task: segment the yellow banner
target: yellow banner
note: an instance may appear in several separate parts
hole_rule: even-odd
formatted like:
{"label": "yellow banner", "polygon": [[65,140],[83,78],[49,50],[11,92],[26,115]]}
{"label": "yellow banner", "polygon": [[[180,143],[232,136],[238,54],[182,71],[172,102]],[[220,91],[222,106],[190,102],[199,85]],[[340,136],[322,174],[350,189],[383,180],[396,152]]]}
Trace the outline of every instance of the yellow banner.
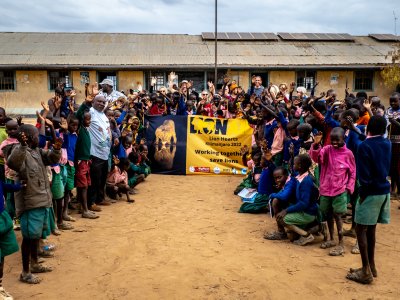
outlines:
{"label": "yellow banner", "polygon": [[199,116],[188,116],[187,135],[186,174],[235,174],[244,175],[247,171],[247,166],[243,166],[242,162],[241,149],[244,145],[251,147],[252,135],[253,130],[245,119],[223,119]]}

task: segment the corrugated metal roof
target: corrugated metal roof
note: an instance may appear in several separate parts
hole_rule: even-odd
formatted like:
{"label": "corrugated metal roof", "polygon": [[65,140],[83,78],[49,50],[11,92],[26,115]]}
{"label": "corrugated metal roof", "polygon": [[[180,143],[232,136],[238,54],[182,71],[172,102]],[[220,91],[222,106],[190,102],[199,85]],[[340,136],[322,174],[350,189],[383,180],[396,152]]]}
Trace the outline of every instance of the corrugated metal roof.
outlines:
{"label": "corrugated metal roof", "polygon": [[[204,41],[200,35],[179,35],[108,33],[13,33],[1,32],[0,37],[0,67],[31,68],[50,67],[92,68],[137,68],[188,67],[203,68],[212,67],[214,63],[214,41]],[[379,42],[368,36],[354,37],[355,42],[282,41],[218,41],[218,65],[236,68],[280,67],[289,66],[293,68],[300,66],[320,67],[349,66],[377,67],[391,61],[384,56],[392,49],[392,42]]]}

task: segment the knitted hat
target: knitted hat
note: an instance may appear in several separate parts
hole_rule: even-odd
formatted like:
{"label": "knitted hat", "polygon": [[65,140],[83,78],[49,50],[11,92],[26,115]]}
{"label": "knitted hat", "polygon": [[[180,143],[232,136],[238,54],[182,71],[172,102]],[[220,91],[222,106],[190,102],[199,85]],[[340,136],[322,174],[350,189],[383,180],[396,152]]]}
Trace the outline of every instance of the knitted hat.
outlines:
{"label": "knitted hat", "polygon": [[231,84],[230,87],[230,92],[231,92],[236,88],[238,88],[238,85],[236,84]]}

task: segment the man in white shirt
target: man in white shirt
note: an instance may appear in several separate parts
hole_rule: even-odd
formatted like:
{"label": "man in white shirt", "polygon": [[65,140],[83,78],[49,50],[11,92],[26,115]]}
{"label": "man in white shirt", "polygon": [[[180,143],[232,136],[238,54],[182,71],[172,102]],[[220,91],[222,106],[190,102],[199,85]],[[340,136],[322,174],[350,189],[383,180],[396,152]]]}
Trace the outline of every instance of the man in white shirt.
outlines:
{"label": "man in white shirt", "polygon": [[99,92],[99,96],[100,95],[104,96],[107,101],[107,104],[111,102],[115,101],[121,96],[125,98],[126,101],[127,97],[122,93],[114,89],[114,84],[112,80],[110,79],[104,79],[100,84],[102,88]]}
{"label": "man in white shirt", "polygon": [[103,205],[109,205],[109,202],[105,202],[105,188],[108,169],[108,162],[111,146],[111,134],[110,123],[104,112],[107,101],[103,95],[97,95],[93,100],[92,106],[89,111],[91,116],[91,122],[89,128],[89,132],[91,143],[91,160],[92,160],[90,172],[91,180],[92,184],[89,190],[89,194],[93,203]]}

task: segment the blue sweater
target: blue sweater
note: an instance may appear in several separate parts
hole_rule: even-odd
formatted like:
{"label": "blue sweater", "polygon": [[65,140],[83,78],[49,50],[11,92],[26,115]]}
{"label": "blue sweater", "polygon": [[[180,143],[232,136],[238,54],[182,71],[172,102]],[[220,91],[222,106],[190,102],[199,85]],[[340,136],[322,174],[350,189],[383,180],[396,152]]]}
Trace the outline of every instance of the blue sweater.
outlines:
{"label": "blue sweater", "polygon": [[291,179],[287,182],[285,184],[282,190],[276,193],[274,193],[270,194],[270,198],[273,199],[275,198],[281,201],[286,202],[293,202],[296,198],[296,190],[298,181],[297,181],[295,177],[291,177]]}
{"label": "blue sweater", "polygon": [[0,188],[0,213],[2,213],[3,212],[5,208],[4,203],[4,192],[15,192],[21,190],[22,186],[18,183],[19,184],[9,184],[2,182],[1,181]]}
{"label": "blue sweater", "polygon": [[67,152],[68,160],[74,162],[75,160],[75,152],[76,144],[78,139],[78,135],[77,134],[69,133],[69,132],[63,135],[64,142],[63,140],[63,143],[62,148],[65,148]]}
{"label": "blue sweater", "polygon": [[390,193],[390,184],[387,179],[389,174],[391,159],[391,144],[389,140],[380,136],[367,139],[359,145],[356,158],[357,176],[360,184],[359,191],[360,197],[364,198],[370,195],[384,195]]}
{"label": "blue sweater", "polygon": [[[348,149],[351,150],[356,159],[357,155],[357,150],[359,146],[365,138],[366,136],[363,134],[361,134],[361,135],[351,130],[350,131],[348,135],[345,139],[345,142]],[[363,133],[365,132],[366,125],[357,125],[356,127]]]}
{"label": "blue sweater", "polygon": [[303,212],[312,215],[316,216],[318,213],[318,207],[317,203],[318,195],[318,190],[313,181],[312,177],[308,174],[301,182],[297,184],[296,191],[296,204],[288,207],[287,212],[288,213]]}
{"label": "blue sweater", "polygon": [[266,124],[264,128],[264,138],[266,139],[268,147],[268,149],[271,149],[274,137],[274,130],[278,125],[277,121],[275,120],[271,123],[273,124]]}
{"label": "blue sweater", "polygon": [[268,166],[262,170],[262,173],[261,173],[257,191],[258,191],[259,194],[270,195],[273,191],[273,187],[274,181],[273,176],[273,172],[275,169],[275,165],[271,162],[269,162]]}

